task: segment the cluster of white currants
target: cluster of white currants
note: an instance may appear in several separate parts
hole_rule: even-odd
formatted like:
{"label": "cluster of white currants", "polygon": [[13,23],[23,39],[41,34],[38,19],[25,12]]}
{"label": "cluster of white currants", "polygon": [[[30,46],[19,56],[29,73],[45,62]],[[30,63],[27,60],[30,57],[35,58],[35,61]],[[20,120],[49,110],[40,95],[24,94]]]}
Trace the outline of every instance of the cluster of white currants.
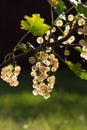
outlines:
{"label": "cluster of white currants", "polygon": [[86,41],[83,39],[82,38],[79,42],[79,43],[82,47],[82,51],[80,55],[80,56],[86,60],[87,60],[87,41]]}
{"label": "cluster of white currants", "polygon": [[82,47],[82,51],[80,55],[83,59],[87,60],[87,42],[86,38],[87,34],[87,25],[85,19],[82,18],[78,20],[78,25],[80,26],[84,26],[78,29],[78,33],[79,35],[83,34],[84,38],[85,39],[81,39],[79,42],[79,43]]}
{"label": "cluster of white currants", "polygon": [[[52,34],[56,32],[56,28],[55,25],[52,29],[47,31],[43,39],[43,37],[37,37],[37,42],[38,44],[42,44],[47,41],[49,41],[49,43],[50,43],[54,42],[54,38],[53,38]],[[50,38],[50,36],[51,36],[51,37]]]}
{"label": "cluster of white currants", "polygon": [[[46,100],[47,99],[50,97],[50,93],[54,87],[55,81],[54,71],[55,72],[56,72],[59,66],[59,62],[58,60],[52,52],[53,51],[51,47],[46,47],[46,50],[41,51],[37,53],[37,59],[36,61],[35,57],[31,57],[30,56],[29,61],[31,64],[35,64],[32,67],[31,76],[34,77],[33,80],[33,89],[34,87],[33,94],[35,95],[39,95],[43,96]],[[54,26],[52,29],[47,31],[45,36],[43,37],[37,37],[37,42],[38,44],[42,44],[47,41],[49,41],[49,43],[54,42],[54,39],[51,34],[55,32],[56,32],[56,28]]]}
{"label": "cluster of white currants", "polygon": [[85,46],[82,47],[82,51],[80,55],[80,56],[86,60],[87,60],[87,47]]}
{"label": "cluster of white currants", "polygon": [[82,35],[87,36],[87,25],[84,25],[83,28],[79,28],[78,31],[78,32],[79,35],[84,34]]}
{"label": "cluster of white currants", "polygon": [[[60,29],[62,33],[62,35],[60,36],[58,36],[58,40],[59,40],[65,37],[69,32],[71,28],[69,23],[67,23],[65,27],[64,26],[64,30]],[[72,35],[69,39],[63,42],[62,44],[70,44],[74,42],[75,41],[75,37]],[[61,19],[57,19],[59,20],[56,20],[55,26],[59,27],[57,28],[63,27],[63,20]],[[74,21],[74,17],[71,13],[70,16],[69,14],[67,18],[68,22],[71,22]],[[62,17],[61,16],[61,18],[62,18]],[[66,19],[65,20],[66,22]]]}
{"label": "cluster of white currants", "polygon": [[46,99],[48,99],[50,96],[50,92],[51,92],[53,88],[55,83],[55,79],[54,72],[56,72],[59,66],[59,62],[57,58],[56,59],[55,55],[50,52],[49,54],[46,50],[44,51],[42,51],[38,52],[38,56],[39,60],[32,66],[31,76],[34,77],[33,80],[33,89],[34,87],[33,94],[36,95],[40,95],[44,97]]}
{"label": "cluster of white currants", "polygon": [[19,83],[17,79],[17,77],[19,74],[21,69],[20,66],[14,66],[11,64],[7,66],[3,68],[2,67],[1,74],[1,78],[5,81],[11,85],[9,86],[15,86],[16,87]]}
{"label": "cluster of white currants", "polygon": [[[63,35],[62,36],[58,36],[58,40],[59,40],[65,37],[69,32],[72,27],[73,29],[73,25],[76,23],[77,19],[78,19],[78,25],[81,26],[83,26],[83,29],[82,27],[79,29],[78,30],[78,34],[82,34],[87,35],[87,29],[86,20],[80,17],[80,18],[75,17],[77,18],[75,18],[72,14],[69,14],[67,18],[68,21],[66,24],[65,29],[64,27],[64,31],[62,31]],[[70,44],[74,42],[75,41],[75,37],[72,35],[69,39],[63,42],[63,44]],[[63,27],[63,21],[64,20],[60,19],[56,21],[55,25],[59,28],[59,27]],[[72,26],[70,26],[70,24],[68,22],[72,22]]]}
{"label": "cluster of white currants", "polygon": [[86,19],[82,19],[82,18],[78,20],[78,25],[81,26],[83,26],[78,29],[78,33],[79,35],[84,34],[82,35],[87,36],[87,24],[85,20]]}

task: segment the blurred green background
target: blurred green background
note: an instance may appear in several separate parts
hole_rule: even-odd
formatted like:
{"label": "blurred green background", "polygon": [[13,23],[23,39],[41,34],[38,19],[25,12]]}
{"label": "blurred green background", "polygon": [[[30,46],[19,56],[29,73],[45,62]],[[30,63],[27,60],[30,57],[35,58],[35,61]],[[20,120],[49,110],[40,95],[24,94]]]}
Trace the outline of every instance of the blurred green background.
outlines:
{"label": "blurred green background", "polygon": [[81,80],[76,76],[68,69],[59,69],[56,73],[56,82],[55,87],[52,93],[51,94],[51,98],[47,100],[46,100],[39,96],[34,96],[32,93],[32,79],[30,75],[30,71],[22,71],[19,77],[20,84],[18,87],[14,88],[11,87],[6,83],[0,79],[0,130],[49,130],[87,130],[87,81]]}

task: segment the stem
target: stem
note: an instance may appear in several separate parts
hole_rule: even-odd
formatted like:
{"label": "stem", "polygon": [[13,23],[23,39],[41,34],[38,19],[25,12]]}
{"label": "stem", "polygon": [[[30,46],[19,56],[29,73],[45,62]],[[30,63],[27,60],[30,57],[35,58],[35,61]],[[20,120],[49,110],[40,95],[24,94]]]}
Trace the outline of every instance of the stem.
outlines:
{"label": "stem", "polygon": [[63,35],[64,33],[64,32],[59,26],[58,28]]}
{"label": "stem", "polygon": [[28,33],[27,31],[24,35],[19,41],[16,45],[13,50],[13,52],[16,51],[16,50],[18,46],[24,39],[30,32],[29,30]]}
{"label": "stem", "polygon": [[74,4],[70,9],[69,9],[64,13],[66,14],[74,8]]}
{"label": "stem", "polygon": [[54,17],[52,7],[50,4],[51,12],[51,17],[52,27],[54,23]]}
{"label": "stem", "polygon": [[66,62],[64,60],[58,53],[54,52],[55,54],[62,62],[66,64]]}
{"label": "stem", "polygon": [[5,63],[8,57],[8,60],[11,56],[12,55],[14,54],[11,52],[7,54],[4,59],[4,61]]}
{"label": "stem", "polygon": [[[47,47],[53,47],[62,46],[60,45],[64,46],[63,45],[62,42],[66,41],[74,32],[75,34],[75,32],[79,27],[77,23],[74,25],[74,28],[70,30],[70,32],[63,38],[59,40],[57,40],[51,43],[45,44],[45,42],[42,46],[38,46],[37,48],[32,49],[25,53],[20,54],[16,56],[15,57],[14,59],[17,60],[24,60],[24,59],[29,57],[30,55],[34,55],[35,53],[45,49]],[[1,64],[0,65],[0,69],[12,62],[13,60],[13,57],[9,58],[11,59],[5,60],[7,61]],[[80,45],[75,45],[78,46]],[[70,46],[70,45],[69,44],[69,46]],[[64,61],[63,60],[63,62],[64,62]]]}

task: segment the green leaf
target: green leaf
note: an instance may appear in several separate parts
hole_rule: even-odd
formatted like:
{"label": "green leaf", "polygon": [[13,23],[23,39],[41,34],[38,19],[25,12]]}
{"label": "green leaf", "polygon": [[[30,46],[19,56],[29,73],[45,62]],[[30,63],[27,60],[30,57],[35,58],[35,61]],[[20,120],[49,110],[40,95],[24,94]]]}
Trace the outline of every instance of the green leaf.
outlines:
{"label": "green leaf", "polygon": [[75,47],[75,48],[78,52],[82,53],[83,51],[81,47]]}
{"label": "green leaf", "polygon": [[79,77],[82,79],[87,80],[87,71],[86,70],[81,68],[81,64],[79,63],[77,63],[75,64],[70,61],[68,61],[66,60],[65,62],[70,69]]}
{"label": "green leaf", "polygon": [[22,43],[17,46],[24,52],[28,51],[27,50],[26,44]]}
{"label": "green leaf", "polygon": [[41,36],[45,34],[45,32],[51,28],[50,26],[44,23],[44,19],[40,17],[40,14],[33,14],[32,17],[30,17],[26,15],[25,14],[25,18],[24,16],[25,20],[22,20],[21,23],[21,29],[24,29],[30,31],[33,35],[37,36]]}
{"label": "green leaf", "polygon": [[59,2],[57,6],[54,7],[54,11],[59,15],[65,11],[67,9],[63,1],[62,0],[58,0],[58,2]]}
{"label": "green leaf", "polygon": [[79,14],[81,16],[86,19],[87,19],[87,3],[83,4],[81,1],[82,0],[69,0],[74,6],[76,10]]}
{"label": "green leaf", "polygon": [[76,6],[75,7],[77,11],[83,18],[87,19],[87,5],[85,4],[80,3]]}
{"label": "green leaf", "polygon": [[81,79],[87,80],[87,71],[83,71],[85,72],[81,72],[81,77],[80,75]]}

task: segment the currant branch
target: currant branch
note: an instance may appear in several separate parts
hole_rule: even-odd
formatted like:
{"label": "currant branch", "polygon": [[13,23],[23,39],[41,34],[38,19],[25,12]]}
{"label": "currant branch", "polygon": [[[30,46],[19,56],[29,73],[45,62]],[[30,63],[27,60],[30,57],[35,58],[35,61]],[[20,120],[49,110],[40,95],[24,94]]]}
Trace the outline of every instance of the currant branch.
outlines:
{"label": "currant branch", "polygon": [[21,54],[17,55],[14,57],[12,57],[1,64],[0,65],[0,69],[13,62],[13,60],[17,61],[21,60],[25,60],[24,59],[29,57],[30,56],[35,54],[35,53],[45,49],[47,47],[51,47],[64,46],[73,46],[71,47],[81,46],[77,44],[72,45],[74,44],[68,45],[63,44],[61,43],[65,41],[71,36],[72,36],[79,27],[77,23],[77,21],[74,26],[65,37],[59,40],[57,40],[51,43],[46,44],[44,43],[43,45],[39,46],[36,48],[34,48],[28,51]]}

